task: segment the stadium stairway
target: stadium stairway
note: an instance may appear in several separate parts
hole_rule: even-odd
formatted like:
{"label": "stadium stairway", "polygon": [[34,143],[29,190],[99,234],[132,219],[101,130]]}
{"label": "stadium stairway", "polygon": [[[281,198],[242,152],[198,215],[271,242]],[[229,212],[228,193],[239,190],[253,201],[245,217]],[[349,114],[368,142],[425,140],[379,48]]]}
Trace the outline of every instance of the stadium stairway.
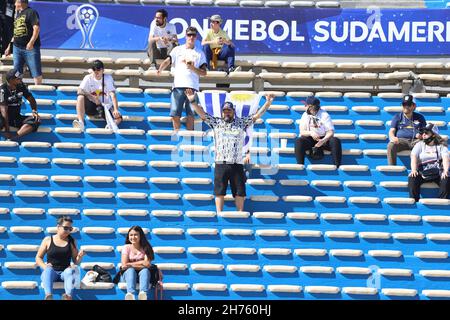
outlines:
{"label": "stadium stairway", "polygon": [[[38,102],[42,123],[40,129],[19,143],[0,141],[0,299],[42,299],[44,295],[34,257],[42,239],[55,232],[56,218],[64,213],[73,216],[77,242],[87,253],[81,265],[81,277],[96,263],[116,274],[128,227],[135,225],[143,226],[155,251],[155,261],[164,273],[164,299],[445,299],[450,297],[450,277],[448,251],[450,239],[449,201],[434,199],[437,189],[432,184],[423,189],[423,199],[417,205],[409,199],[406,185],[409,162],[408,153],[403,152],[397,166],[386,166],[386,149],[389,121],[399,109],[401,95],[392,93],[361,97],[321,95],[322,106],[330,112],[344,149],[343,164],[338,170],[330,164],[330,155],[317,163],[296,164],[293,148],[305,96],[297,92],[277,95],[272,107],[255,126],[255,138],[251,152],[254,165],[247,182],[246,212],[234,212],[232,198],[228,195],[224,212],[215,214],[212,186],[212,138],[207,126],[197,121],[195,131],[173,134],[168,113],[170,92],[165,89],[136,90],[128,88],[118,88],[120,108],[125,119],[117,135],[104,129],[105,122],[92,119],[87,121],[87,130],[83,133],[70,127],[75,115],[76,93],[72,87],[29,86]],[[449,134],[450,97],[418,95],[418,107],[428,121],[436,123],[442,135]],[[125,288],[122,282],[117,286],[110,284],[96,284],[76,290],[75,299],[124,299]],[[59,282],[56,293],[63,293]]]}

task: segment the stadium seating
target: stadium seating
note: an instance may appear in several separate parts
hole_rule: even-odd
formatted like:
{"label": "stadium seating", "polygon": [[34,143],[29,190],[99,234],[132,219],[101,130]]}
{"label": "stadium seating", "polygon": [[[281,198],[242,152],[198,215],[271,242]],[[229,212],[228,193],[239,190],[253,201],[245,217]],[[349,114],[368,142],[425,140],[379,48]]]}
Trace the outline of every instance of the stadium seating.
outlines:
{"label": "stadium seating", "polygon": [[[33,259],[42,238],[55,232],[55,219],[62,214],[71,215],[75,221],[73,236],[87,253],[81,265],[81,276],[96,263],[115,274],[128,227],[138,224],[144,228],[155,251],[155,261],[164,272],[165,299],[441,299],[450,297],[448,245],[450,240],[449,200],[435,199],[436,185],[425,185],[422,200],[416,204],[408,198],[406,185],[409,162],[408,152],[402,152],[398,166],[386,166],[387,131],[393,114],[399,111],[401,94],[392,92],[343,92],[313,90],[331,115],[344,148],[343,165],[338,169],[332,166],[329,154],[319,162],[297,165],[293,152],[294,140],[298,133],[298,121],[304,109],[302,102],[310,92],[278,90],[273,105],[255,126],[254,142],[251,151],[254,165],[247,182],[246,212],[235,212],[231,196],[227,194],[224,212],[216,215],[212,188],[213,166],[213,139],[206,125],[197,120],[195,130],[174,135],[168,113],[170,91],[166,88],[118,87],[118,98],[124,121],[116,135],[104,128],[105,122],[94,119],[87,120],[87,130],[83,133],[71,126],[75,113],[76,86],[29,86],[38,103],[42,124],[39,131],[26,137],[22,143],[0,141],[0,241],[1,277],[0,296],[9,299],[43,299],[39,271]],[[411,68],[411,72],[424,71],[425,65],[379,64],[343,64],[285,63],[293,72],[274,76],[283,65],[261,61],[247,64],[245,70],[264,68],[267,72],[253,75],[282,88],[292,74],[313,73],[307,80],[313,85],[326,80],[365,80],[375,83],[385,75]],[[437,124],[442,135],[449,135],[450,98],[431,93],[417,94],[419,110],[429,121]],[[125,286],[99,283],[83,287],[75,293],[77,299],[124,299]],[[138,62],[109,60],[116,78],[129,64],[139,68]],[[65,59],[46,59],[58,70],[60,61],[81,67],[79,58]],[[446,74],[446,65],[427,65],[437,74]],[[78,81],[79,76],[63,71],[62,76]],[[368,71],[379,75],[353,77]],[[62,292],[60,284],[56,284],[57,292]]]}

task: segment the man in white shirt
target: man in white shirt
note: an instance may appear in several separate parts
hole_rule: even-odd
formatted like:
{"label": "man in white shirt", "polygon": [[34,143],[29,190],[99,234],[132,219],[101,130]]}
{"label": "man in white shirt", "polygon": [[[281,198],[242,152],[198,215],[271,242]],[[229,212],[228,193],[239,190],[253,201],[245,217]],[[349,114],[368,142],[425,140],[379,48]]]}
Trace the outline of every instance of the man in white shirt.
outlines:
{"label": "man in white shirt", "polygon": [[113,80],[112,76],[108,74],[104,74],[104,66],[103,62],[99,60],[95,60],[91,68],[93,72],[85,76],[78,89],[77,94],[78,94],[76,107],[77,111],[77,120],[73,120],[73,127],[80,128],[83,132],[85,127],[84,118],[85,114],[98,117],[99,118],[105,118],[104,105],[109,111],[117,125],[122,121],[122,117],[118,109],[118,104]]}
{"label": "man in white shirt", "polygon": [[320,100],[313,96],[309,96],[305,102],[306,110],[303,114],[300,121],[300,137],[296,140],[295,147],[295,153],[298,164],[304,164],[305,152],[314,148],[326,149],[331,151],[334,164],[339,167],[341,163],[342,153],[342,149],[340,140],[334,136],[334,127],[328,113],[320,108]]}
{"label": "man in white shirt", "polygon": [[155,18],[150,25],[150,30],[148,40],[148,49],[147,53],[149,57],[151,64],[149,70],[156,70],[156,59],[166,59],[170,53],[173,48],[178,45],[178,40],[175,25],[168,22],[168,15],[167,11],[163,9],[156,10]]}
{"label": "man in white shirt", "polygon": [[157,72],[158,76],[168,66],[172,63],[174,79],[173,87],[171,95],[171,106],[170,115],[172,119],[174,131],[177,133],[181,126],[181,114],[184,106],[186,111],[187,119],[186,124],[187,130],[193,130],[194,126],[194,115],[190,104],[185,92],[186,89],[192,89],[199,92],[199,77],[207,74],[206,60],[204,52],[195,47],[195,42],[199,33],[195,27],[188,27],[186,30],[186,43],[174,48],[167,59],[163,61]]}

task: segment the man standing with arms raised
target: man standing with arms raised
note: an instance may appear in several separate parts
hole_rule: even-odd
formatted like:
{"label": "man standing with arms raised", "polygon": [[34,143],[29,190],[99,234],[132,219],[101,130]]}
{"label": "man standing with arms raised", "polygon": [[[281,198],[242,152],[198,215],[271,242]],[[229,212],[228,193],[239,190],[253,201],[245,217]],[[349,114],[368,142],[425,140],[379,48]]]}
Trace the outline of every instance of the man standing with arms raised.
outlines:
{"label": "man standing with arms raised", "polygon": [[202,50],[195,48],[195,44],[198,34],[197,29],[191,26],[186,29],[186,43],[174,48],[167,59],[162,63],[157,72],[158,76],[168,66],[172,63],[173,68],[174,80],[171,96],[171,106],[170,115],[172,119],[174,131],[178,132],[181,126],[181,114],[184,106],[186,111],[187,119],[186,126],[188,130],[193,130],[194,126],[194,116],[188,99],[185,93],[185,89],[199,90],[199,77],[207,75],[206,59]]}
{"label": "man standing with arms raised", "polygon": [[198,104],[193,90],[187,88],[186,93],[187,97],[196,112],[205,123],[212,128],[214,132],[215,152],[214,191],[215,195],[216,211],[219,212],[223,211],[224,203],[228,182],[230,182],[233,198],[234,196],[237,211],[243,211],[245,198],[246,197],[243,149],[246,135],[246,129],[262,116],[270,106],[274,98],[274,95],[265,95],[266,102],[255,114],[245,117],[240,118],[236,116],[234,105],[230,102],[226,102],[221,106],[222,112],[222,117],[214,117],[204,111]]}

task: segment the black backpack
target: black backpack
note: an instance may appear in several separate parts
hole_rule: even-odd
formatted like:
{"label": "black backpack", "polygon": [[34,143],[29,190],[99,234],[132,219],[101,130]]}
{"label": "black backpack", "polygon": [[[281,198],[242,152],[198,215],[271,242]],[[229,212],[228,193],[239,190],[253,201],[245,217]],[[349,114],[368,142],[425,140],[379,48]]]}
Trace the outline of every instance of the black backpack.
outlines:
{"label": "black backpack", "polygon": [[162,284],[162,277],[163,279],[162,273],[157,266],[158,265],[152,264],[151,264],[149,268],[148,268],[150,272],[150,287],[153,288],[157,287],[158,285]]}
{"label": "black backpack", "polygon": [[112,283],[113,281],[112,277],[111,276],[108,271],[98,265],[94,265],[93,270],[94,271],[98,273],[98,275],[95,280],[94,282],[99,282]]}

